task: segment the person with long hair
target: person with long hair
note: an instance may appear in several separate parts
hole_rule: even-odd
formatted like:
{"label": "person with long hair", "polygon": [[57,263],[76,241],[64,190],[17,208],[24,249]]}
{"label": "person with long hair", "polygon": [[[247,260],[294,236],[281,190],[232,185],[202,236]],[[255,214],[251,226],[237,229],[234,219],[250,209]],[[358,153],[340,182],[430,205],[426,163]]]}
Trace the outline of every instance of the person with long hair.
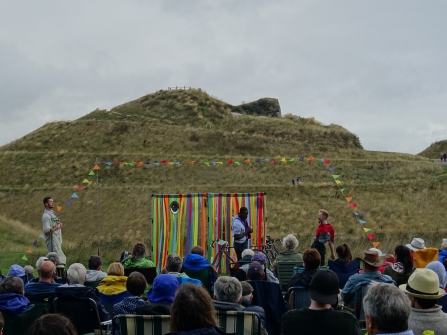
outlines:
{"label": "person with long hair", "polygon": [[137,242],[133,247],[131,256],[130,256],[122,261],[122,265],[126,268],[144,268],[155,267],[155,266],[154,262],[147,257],[147,248],[145,244],[141,242]]}
{"label": "person with long hair", "polygon": [[57,314],[47,314],[37,318],[28,330],[27,335],[78,335],[76,329],[69,319],[63,315]]}
{"label": "person with long hair", "polygon": [[335,262],[345,265],[351,262],[352,260],[352,255],[349,247],[347,244],[344,244],[337,246],[336,251],[337,257],[335,260]]}
{"label": "person with long hair", "polygon": [[406,246],[402,245],[398,245],[395,249],[395,258],[396,262],[393,264],[386,267],[383,274],[389,275],[396,283],[398,285],[406,284],[409,278],[413,271],[413,263],[411,257],[411,253],[410,249]]}
{"label": "person with long hair", "polygon": [[207,335],[226,334],[219,329],[214,306],[211,298],[208,292],[203,288],[193,284],[184,284],[179,287],[171,309],[171,313],[170,334],[180,333],[184,335]]}

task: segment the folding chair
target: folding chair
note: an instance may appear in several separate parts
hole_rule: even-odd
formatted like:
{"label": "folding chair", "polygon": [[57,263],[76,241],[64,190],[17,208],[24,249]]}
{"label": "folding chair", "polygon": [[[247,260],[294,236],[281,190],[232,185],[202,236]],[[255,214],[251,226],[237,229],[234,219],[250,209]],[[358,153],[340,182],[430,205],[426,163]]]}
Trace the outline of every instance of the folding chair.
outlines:
{"label": "folding chair", "polygon": [[235,311],[222,311],[216,310],[216,315],[219,325],[219,329],[226,333],[235,333],[238,335],[260,335],[261,321],[259,315],[253,312]]}
{"label": "folding chair", "polygon": [[290,280],[294,273],[294,268],[302,266],[303,262],[278,261],[276,264],[276,271],[279,282],[282,292],[288,291],[287,290],[288,284]]}
{"label": "folding chair", "polygon": [[354,274],[359,273],[358,272],[360,268],[360,260],[358,259],[354,259],[349,263],[345,265],[336,262],[331,260],[329,260],[328,265],[329,269],[335,272],[339,280],[339,289],[343,289],[350,276]]}
{"label": "folding chair", "polygon": [[56,313],[63,314],[71,320],[77,330],[78,334],[83,334],[94,333],[95,328],[99,330],[101,334],[106,334],[106,330],[102,330],[105,326],[107,330],[109,325],[111,325],[112,320],[101,322],[96,302],[90,298],[86,298],[72,299],[55,297],[54,302],[54,308]]}
{"label": "folding chair", "polygon": [[305,307],[309,307],[311,303],[310,296],[310,291],[309,287],[303,286],[295,286],[288,289],[287,296],[289,296],[289,300],[288,303],[289,309],[301,309]]}
{"label": "folding chair", "polygon": [[138,335],[142,334],[147,335],[163,335],[169,333],[170,317],[169,315],[123,315],[121,314],[114,317],[114,322],[116,318],[119,320],[120,328],[121,335]]}
{"label": "folding chair", "polygon": [[354,299],[354,313],[359,323],[362,330],[366,330],[366,319],[363,307],[363,298],[366,294],[370,286],[370,283],[361,283],[363,284],[358,284],[356,287]]}
{"label": "folding chair", "polygon": [[130,296],[130,294],[127,290],[117,294],[104,294],[100,292],[99,293],[99,297],[103,306],[110,316],[113,316],[113,305],[120,302],[125,298]]}
{"label": "folding chair", "polygon": [[147,268],[125,268],[124,270],[124,274],[125,276],[129,276],[132,272],[138,272],[142,274],[145,278],[147,283],[152,286],[154,280],[157,275],[157,271],[156,267],[151,267]]}
{"label": "folding chair", "polygon": [[100,281],[84,282],[84,286],[89,287],[96,288],[99,284],[102,281],[98,280]]}
{"label": "folding chair", "polygon": [[428,248],[424,249],[416,250],[413,253],[414,268],[425,268],[428,263],[439,260],[439,253],[438,249],[434,248]]}
{"label": "folding chair", "polygon": [[38,304],[24,313],[17,315],[13,315],[7,312],[3,311],[2,313],[4,321],[3,334],[8,335],[21,335],[26,334],[29,328],[36,319],[43,315],[48,313],[48,304]]}

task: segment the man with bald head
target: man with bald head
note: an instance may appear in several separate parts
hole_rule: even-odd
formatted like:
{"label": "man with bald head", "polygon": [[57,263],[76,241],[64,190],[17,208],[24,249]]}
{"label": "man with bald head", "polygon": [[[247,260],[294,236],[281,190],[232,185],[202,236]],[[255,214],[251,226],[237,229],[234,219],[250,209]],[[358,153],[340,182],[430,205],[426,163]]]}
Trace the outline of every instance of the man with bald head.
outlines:
{"label": "man with bald head", "polygon": [[56,288],[60,286],[60,284],[54,282],[54,278],[56,273],[56,267],[53,262],[48,260],[44,260],[41,264],[38,270],[39,276],[39,282],[30,282],[25,285],[25,296],[32,300],[37,296],[39,297],[43,297],[54,294]]}

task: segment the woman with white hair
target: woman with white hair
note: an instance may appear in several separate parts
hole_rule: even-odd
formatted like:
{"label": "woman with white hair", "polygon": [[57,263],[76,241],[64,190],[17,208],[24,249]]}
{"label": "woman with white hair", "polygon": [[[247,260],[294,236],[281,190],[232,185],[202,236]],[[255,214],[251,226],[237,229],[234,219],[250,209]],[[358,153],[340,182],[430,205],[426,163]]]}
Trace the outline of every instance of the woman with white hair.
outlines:
{"label": "woman with white hair", "polygon": [[276,273],[276,262],[281,261],[283,261],[301,263],[303,262],[303,255],[295,250],[298,246],[299,245],[299,241],[297,239],[293,234],[290,234],[283,238],[282,243],[286,250],[282,252],[277,256],[275,261],[273,265],[273,267]]}

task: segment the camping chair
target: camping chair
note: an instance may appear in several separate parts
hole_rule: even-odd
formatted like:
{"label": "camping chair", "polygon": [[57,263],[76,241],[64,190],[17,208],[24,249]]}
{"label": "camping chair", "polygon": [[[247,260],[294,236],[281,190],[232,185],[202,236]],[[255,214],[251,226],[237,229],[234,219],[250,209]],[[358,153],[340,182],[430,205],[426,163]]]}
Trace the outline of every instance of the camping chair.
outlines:
{"label": "camping chair", "polygon": [[130,294],[127,290],[117,294],[104,294],[100,292],[99,293],[99,297],[101,301],[102,304],[111,317],[113,316],[113,305],[120,302],[125,298],[131,295]]}
{"label": "camping chair", "polygon": [[417,268],[425,268],[428,263],[439,260],[438,249],[434,248],[427,248],[425,249],[415,250],[413,253],[413,257],[414,267]]}
{"label": "camping chair", "polygon": [[349,277],[359,272],[360,266],[360,260],[358,259],[354,259],[349,263],[345,265],[336,262],[331,260],[329,260],[328,265],[329,269],[336,273],[337,276],[339,280],[339,289],[343,289]]}
{"label": "camping chair", "polygon": [[303,262],[287,261],[278,261],[276,264],[276,271],[279,282],[282,292],[288,291],[287,290],[288,284],[290,280],[294,273],[294,269],[297,265],[298,267],[302,266]]}
{"label": "camping chair", "polygon": [[355,305],[354,306],[354,313],[359,323],[362,330],[366,330],[366,319],[363,307],[363,299],[367,292],[370,286],[370,283],[361,283],[356,286],[354,301]]}
{"label": "camping chair", "polygon": [[48,313],[48,304],[38,304],[24,313],[17,315],[13,315],[7,312],[3,311],[2,313],[4,321],[3,334],[8,335],[22,335],[27,333],[28,329],[36,319],[43,315]]}
{"label": "camping chair", "polygon": [[235,311],[222,311],[216,310],[216,316],[218,321],[219,329],[226,333],[235,333],[238,335],[260,335],[261,321],[259,315],[253,312]]}
{"label": "camping chair", "polygon": [[150,267],[148,268],[124,268],[124,275],[128,277],[131,273],[136,271],[137,272],[142,273],[145,278],[148,285],[152,286],[154,280],[157,275],[157,271],[156,267]]}
{"label": "camping chair", "polygon": [[96,329],[100,330],[100,333],[105,335],[107,331],[103,330],[103,326],[107,326],[106,330],[112,321],[110,320],[102,322],[100,319],[96,302],[90,298],[73,299],[56,297],[54,300],[54,308],[56,313],[63,314],[70,319],[74,326],[76,327],[78,334],[83,334],[94,333],[95,328]]}
{"label": "camping chair", "polygon": [[55,298],[55,293],[46,293],[42,294],[42,293],[38,294],[30,295],[25,292],[25,296],[30,302],[30,304],[35,304],[33,305],[42,304],[46,304],[48,308],[48,313],[54,313],[54,306],[53,302]]}
{"label": "camping chair", "polygon": [[121,335],[137,335],[141,334],[148,335],[163,335],[169,333],[170,317],[169,315],[123,315],[121,314],[114,317],[114,322],[116,318],[119,320],[120,328]]}
{"label": "camping chair", "polygon": [[96,288],[99,284],[102,281],[100,280],[98,281],[84,282],[84,286],[89,287]]}
{"label": "camping chair", "polygon": [[202,283],[204,288],[210,293],[211,297],[213,297],[214,291],[214,287],[213,289],[214,283],[218,277],[216,272],[212,267],[212,265],[201,270],[191,270],[184,268],[182,268],[182,272],[186,274],[191,278],[197,279],[201,281]]}
{"label": "camping chair", "polygon": [[310,291],[309,287],[303,286],[294,286],[288,289],[287,296],[289,296],[288,307],[289,311],[291,309],[301,309],[305,307],[309,307],[311,303],[310,296]]}

